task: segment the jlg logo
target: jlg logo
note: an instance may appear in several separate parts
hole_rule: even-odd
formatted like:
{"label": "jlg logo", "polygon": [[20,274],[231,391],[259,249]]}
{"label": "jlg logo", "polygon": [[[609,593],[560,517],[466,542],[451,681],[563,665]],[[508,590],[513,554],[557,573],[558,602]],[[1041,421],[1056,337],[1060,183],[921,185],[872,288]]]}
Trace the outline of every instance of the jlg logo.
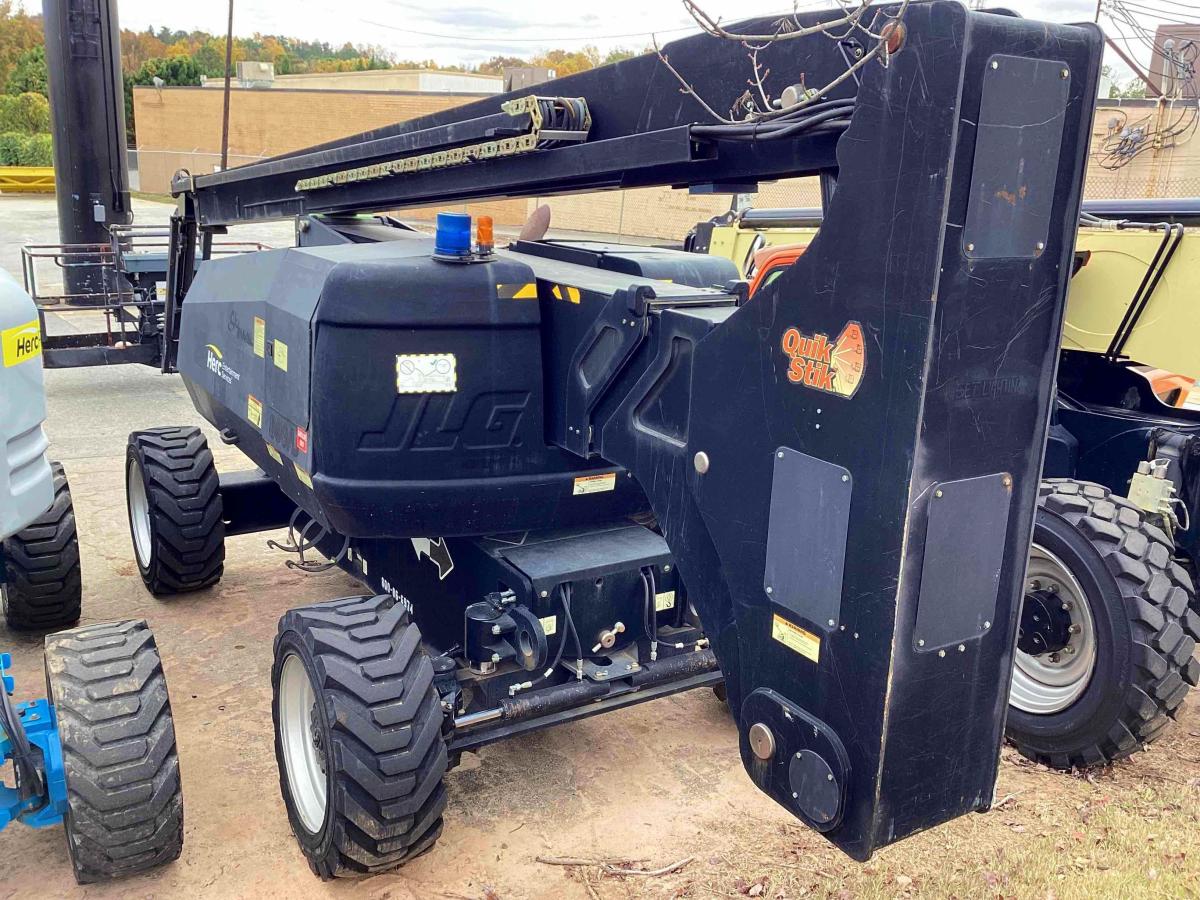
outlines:
{"label": "jlg logo", "polygon": [[834,342],[824,333],[803,334],[794,326],[785,330],[781,339],[781,346],[789,361],[787,373],[790,382],[847,398],[853,396],[862,380],[865,368],[865,350],[862,326],[853,321],[846,324]]}
{"label": "jlg logo", "polygon": [[26,324],[3,331],[0,335],[0,343],[2,347],[3,363],[5,367],[11,367],[25,362],[41,355],[42,343],[39,321],[35,320]]}

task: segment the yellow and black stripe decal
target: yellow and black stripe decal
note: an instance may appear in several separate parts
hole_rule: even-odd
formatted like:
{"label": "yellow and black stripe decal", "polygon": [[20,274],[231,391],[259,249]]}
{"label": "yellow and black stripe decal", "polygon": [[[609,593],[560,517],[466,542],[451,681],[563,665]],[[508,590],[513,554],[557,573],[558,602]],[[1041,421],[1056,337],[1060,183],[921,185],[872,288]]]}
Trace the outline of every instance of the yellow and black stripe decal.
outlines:
{"label": "yellow and black stripe decal", "polygon": [[555,298],[559,300],[564,300],[578,305],[581,301],[581,293],[578,287],[562,285],[554,285],[552,289],[552,293]]}
{"label": "yellow and black stripe decal", "polygon": [[530,282],[528,283],[502,283],[496,285],[498,299],[537,299],[537,288],[535,283]]}

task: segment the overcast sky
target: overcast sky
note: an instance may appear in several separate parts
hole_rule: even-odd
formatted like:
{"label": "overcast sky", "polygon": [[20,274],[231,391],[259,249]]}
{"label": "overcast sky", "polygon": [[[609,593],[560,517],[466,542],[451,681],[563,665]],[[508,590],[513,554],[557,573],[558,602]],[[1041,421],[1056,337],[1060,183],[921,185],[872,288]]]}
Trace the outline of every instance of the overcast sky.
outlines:
{"label": "overcast sky", "polygon": [[[592,43],[604,50],[621,46],[640,49],[648,43],[650,31],[666,41],[695,30],[678,0],[445,0],[347,0],[336,4],[326,0],[235,0],[235,34],[248,35],[259,32],[322,40],[338,45],[347,42],[382,46],[401,58],[432,59],[444,64],[478,62],[496,55],[526,55],[553,47],[573,48]],[[150,26],[224,33],[227,6],[224,0],[186,2],[155,0],[118,0],[122,26],[139,30]],[[995,0],[995,5],[1013,8],[1025,16],[1060,21],[1091,21],[1095,15],[1097,0]],[[706,11],[729,20],[771,14],[787,8],[787,0],[705,0]],[[1141,0],[1135,5],[1144,10],[1156,9],[1187,19],[1192,0]],[[1134,43],[1129,48],[1144,65],[1149,58],[1149,49]],[[1147,11],[1136,14],[1150,32],[1159,17]],[[831,3],[803,2],[804,9],[827,7]],[[26,0],[26,7],[35,8],[38,0]],[[1109,52],[1110,62],[1121,65]]]}

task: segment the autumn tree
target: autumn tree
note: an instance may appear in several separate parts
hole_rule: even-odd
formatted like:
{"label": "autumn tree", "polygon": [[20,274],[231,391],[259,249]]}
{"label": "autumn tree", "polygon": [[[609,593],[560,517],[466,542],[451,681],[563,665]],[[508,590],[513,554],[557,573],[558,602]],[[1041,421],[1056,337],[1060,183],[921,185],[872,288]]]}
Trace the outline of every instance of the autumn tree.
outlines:
{"label": "autumn tree", "polygon": [[521,67],[530,65],[529,61],[518,57],[508,56],[496,56],[478,65],[477,70],[480,74],[489,75],[502,75],[505,68]]}
{"label": "autumn tree", "polygon": [[18,62],[26,52],[43,44],[41,17],[27,15],[21,6],[14,6],[13,0],[0,0],[0,88],[7,85]]}
{"label": "autumn tree", "polygon": [[602,62],[598,49],[594,46],[589,45],[577,51],[569,51],[561,49],[551,50],[536,56],[531,61],[532,65],[554,69],[558,76],[568,75],[594,68]]}
{"label": "autumn tree", "polygon": [[6,83],[6,92],[11,94],[36,93],[48,98],[48,73],[44,46],[40,45],[27,50],[18,57]]}

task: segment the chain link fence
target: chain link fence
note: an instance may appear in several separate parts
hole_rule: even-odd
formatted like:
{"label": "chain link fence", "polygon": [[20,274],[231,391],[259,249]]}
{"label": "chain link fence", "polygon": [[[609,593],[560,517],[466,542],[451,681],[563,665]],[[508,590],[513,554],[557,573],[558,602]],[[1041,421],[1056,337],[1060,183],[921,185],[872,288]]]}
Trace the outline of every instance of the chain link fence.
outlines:
{"label": "chain link fence", "polygon": [[1122,199],[1200,197],[1200,173],[1182,172],[1150,172],[1126,169],[1106,170],[1093,166],[1089,170],[1085,187],[1085,199]]}

